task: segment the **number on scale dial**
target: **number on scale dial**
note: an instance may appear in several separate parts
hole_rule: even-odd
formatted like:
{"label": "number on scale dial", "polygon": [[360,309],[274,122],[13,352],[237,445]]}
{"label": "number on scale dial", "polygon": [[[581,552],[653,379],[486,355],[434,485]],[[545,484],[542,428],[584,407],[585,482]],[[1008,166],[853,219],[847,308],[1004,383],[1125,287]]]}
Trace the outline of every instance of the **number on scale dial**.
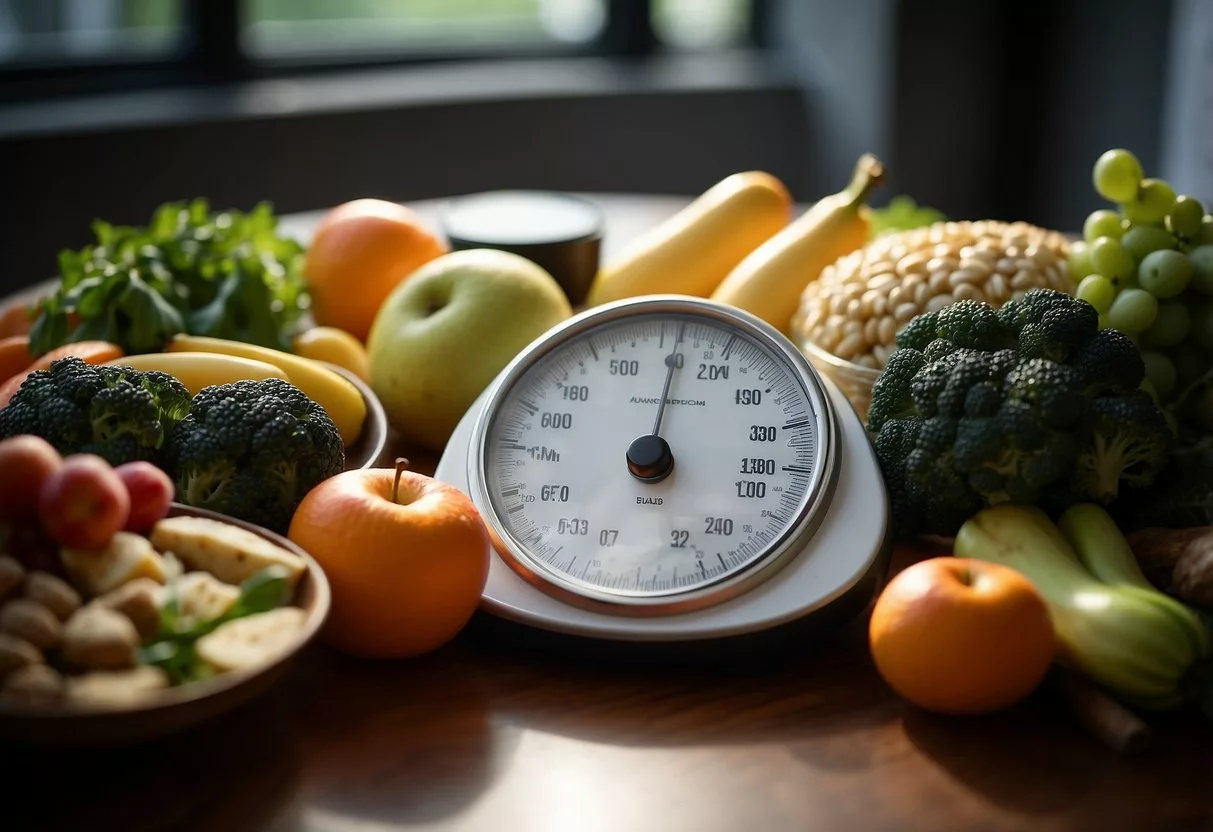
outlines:
{"label": "number on scale dial", "polygon": [[484,438],[485,488],[501,526],[541,568],[574,585],[619,595],[659,598],[727,580],[745,570],[784,535],[801,516],[819,461],[819,415],[802,381],[784,358],[737,326],[708,317],[650,313],[592,327],[546,353],[517,378],[500,403]]}

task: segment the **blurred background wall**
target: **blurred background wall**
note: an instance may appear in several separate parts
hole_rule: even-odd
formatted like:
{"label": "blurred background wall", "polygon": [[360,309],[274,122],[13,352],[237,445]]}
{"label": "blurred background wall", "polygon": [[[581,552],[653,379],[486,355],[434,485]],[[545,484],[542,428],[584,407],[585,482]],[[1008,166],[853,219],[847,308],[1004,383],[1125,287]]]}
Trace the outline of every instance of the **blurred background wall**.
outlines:
{"label": "blurred background wall", "polygon": [[53,275],[57,251],[86,243],[93,218],[141,223],[161,201],[206,196],[217,206],[246,208],[266,198],[281,212],[320,208],[363,195],[410,201],[505,186],[694,195],[732,171],[762,167],[783,178],[803,203],[843,186],[858,154],[876,151],[893,172],[877,203],[904,192],[957,218],[998,217],[1074,230],[1097,201],[1089,182],[1090,165],[1102,150],[1118,145],[1133,149],[1150,173],[1172,178],[1180,189],[1213,200],[1213,4],[1202,0],[1060,0],[1038,5],[1006,0],[344,0],[0,0],[0,213],[0,293]]}

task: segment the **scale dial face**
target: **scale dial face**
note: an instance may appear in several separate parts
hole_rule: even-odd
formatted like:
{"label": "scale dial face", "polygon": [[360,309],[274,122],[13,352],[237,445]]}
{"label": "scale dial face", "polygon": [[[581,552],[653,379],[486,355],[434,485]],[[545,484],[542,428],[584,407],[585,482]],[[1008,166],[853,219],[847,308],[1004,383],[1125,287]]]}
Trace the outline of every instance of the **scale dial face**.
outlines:
{"label": "scale dial face", "polygon": [[511,567],[529,581],[571,602],[628,614],[663,614],[698,608],[724,600],[773,572],[781,557],[812,532],[832,484],[833,419],[815,372],[793,346],[756,318],[694,299],[640,299],[579,317],[520,356],[494,389],[477,426],[469,472],[497,547]]}

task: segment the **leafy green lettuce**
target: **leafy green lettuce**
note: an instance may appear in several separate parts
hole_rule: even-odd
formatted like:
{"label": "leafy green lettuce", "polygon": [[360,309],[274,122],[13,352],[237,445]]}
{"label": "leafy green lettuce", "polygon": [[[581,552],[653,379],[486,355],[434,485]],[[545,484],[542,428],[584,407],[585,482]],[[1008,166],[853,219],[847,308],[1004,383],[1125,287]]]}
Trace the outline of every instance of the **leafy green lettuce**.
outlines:
{"label": "leafy green lettuce", "polygon": [[116,226],[99,220],[92,226],[97,241],[78,251],[65,250],[59,256],[60,284],[42,306],[31,333],[31,351],[37,353],[82,340],[105,340],[122,346],[128,353],[157,352],[173,336],[183,332],[242,341],[287,351],[309,304],[304,277],[305,251],[298,242],[280,236],[271,206],[263,202],[247,213],[236,211],[212,212],[206,199],[160,205],[146,227]]}

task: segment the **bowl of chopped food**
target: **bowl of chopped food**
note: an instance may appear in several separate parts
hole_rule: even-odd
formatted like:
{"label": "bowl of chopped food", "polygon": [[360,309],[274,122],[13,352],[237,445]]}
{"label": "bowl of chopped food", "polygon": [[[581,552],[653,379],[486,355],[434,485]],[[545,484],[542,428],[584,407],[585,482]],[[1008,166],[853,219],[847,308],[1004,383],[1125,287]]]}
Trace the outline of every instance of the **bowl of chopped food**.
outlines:
{"label": "bowl of chopped food", "polygon": [[48,746],[124,745],[180,732],[232,711],[269,688],[318,633],[329,611],[330,588],[320,566],[296,544],[261,527],[223,515],[175,503],[146,533],[118,531],[102,549],[77,549],[10,534],[0,555],[0,740]]}
{"label": "bowl of chopped food", "polygon": [[981,301],[997,307],[1036,288],[1050,288],[1074,294],[1066,262],[1070,242],[1063,234],[1024,223],[987,220],[968,222],[940,221],[924,227],[879,236],[866,246],[838,260],[805,288],[791,326],[791,338],[818,370],[838,385],[862,419],[866,419],[872,388],[897,346],[897,335],[911,320],[926,313],[936,313],[961,300]]}

